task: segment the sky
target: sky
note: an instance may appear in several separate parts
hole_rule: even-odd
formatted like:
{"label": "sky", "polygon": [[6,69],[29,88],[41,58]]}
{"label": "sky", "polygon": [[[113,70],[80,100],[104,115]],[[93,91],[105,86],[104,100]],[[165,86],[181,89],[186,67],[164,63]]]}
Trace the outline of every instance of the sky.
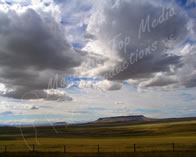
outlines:
{"label": "sky", "polygon": [[11,125],[40,124],[60,122],[77,123],[92,121],[100,117],[142,115],[153,118],[186,117],[196,116],[196,21],[196,0],[94,0],[0,0],[0,125],[7,124]]}

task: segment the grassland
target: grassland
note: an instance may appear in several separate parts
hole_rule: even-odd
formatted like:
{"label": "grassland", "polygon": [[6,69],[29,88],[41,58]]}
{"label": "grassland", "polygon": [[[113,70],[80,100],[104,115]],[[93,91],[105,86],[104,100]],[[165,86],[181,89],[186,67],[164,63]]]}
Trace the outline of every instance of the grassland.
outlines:
{"label": "grassland", "polygon": [[98,153],[100,154],[94,153],[59,153],[5,153],[0,154],[0,157],[55,157],[53,156],[58,157],[195,157],[196,155],[196,153],[194,152],[153,152],[149,152],[141,153],[143,152],[139,152],[135,153]]}
{"label": "grassland", "polygon": [[[136,151],[139,152],[165,151],[165,153],[173,151],[173,143],[175,143],[175,151],[192,151],[196,151],[196,121],[184,121],[182,122],[169,122],[153,124],[125,125],[127,126],[112,126],[108,127],[104,126],[96,126],[92,127],[86,126],[80,126],[76,127],[68,126],[55,126],[56,132],[52,128],[48,127],[36,127],[38,137],[36,139],[34,133],[34,128],[28,127],[22,128],[24,140],[20,134],[21,133],[19,128],[4,128],[0,129],[0,152],[4,151],[6,145],[8,146],[7,151],[10,152],[29,152],[33,144],[35,144],[35,151],[40,152],[64,152],[64,144],[66,147],[66,152],[70,153],[77,152],[98,152],[98,143],[100,153],[107,152],[120,152],[122,157],[128,155],[121,152],[128,152],[134,152],[134,144],[136,144]],[[196,154],[192,152],[188,156],[196,155]],[[175,156],[183,155],[183,153],[178,152],[179,154]],[[147,156],[150,154],[142,154],[142,156]],[[141,154],[133,154],[137,156],[141,156]],[[63,156],[63,154],[59,154],[59,156]],[[107,156],[107,154],[103,154],[103,156]]]}

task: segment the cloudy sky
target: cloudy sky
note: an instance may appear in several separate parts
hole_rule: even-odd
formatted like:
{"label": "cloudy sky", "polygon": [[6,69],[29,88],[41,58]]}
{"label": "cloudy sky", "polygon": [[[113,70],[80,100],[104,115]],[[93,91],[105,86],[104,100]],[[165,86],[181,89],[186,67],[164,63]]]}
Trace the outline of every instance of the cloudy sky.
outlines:
{"label": "cloudy sky", "polygon": [[0,124],[29,124],[50,123],[64,121],[69,123],[90,121],[101,117],[135,115],[143,115],[156,118],[196,116],[196,21],[196,2],[191,0],[96,0],[20,0],[0,0]]}

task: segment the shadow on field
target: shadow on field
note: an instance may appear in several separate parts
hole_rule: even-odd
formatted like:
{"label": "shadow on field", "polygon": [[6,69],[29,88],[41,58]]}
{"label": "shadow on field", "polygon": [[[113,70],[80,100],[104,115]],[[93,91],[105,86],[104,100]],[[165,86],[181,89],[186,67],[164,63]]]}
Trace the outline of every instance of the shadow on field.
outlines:
{"label": "shadow on field", "polygon": [[138,152],[136,153],[0,153],[0,157],[196,157],[196,152]]}

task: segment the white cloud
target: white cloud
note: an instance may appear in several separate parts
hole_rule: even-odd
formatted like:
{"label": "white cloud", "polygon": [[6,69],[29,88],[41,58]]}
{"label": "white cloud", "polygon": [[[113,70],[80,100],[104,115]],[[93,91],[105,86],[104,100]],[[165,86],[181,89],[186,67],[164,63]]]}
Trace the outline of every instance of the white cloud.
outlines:
{"label": "white cloud", "polygon": [[5,93],[7,90],[4,84],[0,83],[0,93]]}
{"label": "white cloud", "polygon": [[86,80],[88,81],[84,80],[81,80],[79,83],[79,88],[91,88],[96,90],[107,91],[120,90],[122,87],[122,83],[113,81],[104,80],[95,82],[96,81]]}
{"label": "white cloud", "polygon": [[[81,70],[83,75],[92,76],[100,76],[104,79],[122,81],[130,79],[140,86],[158,86],[164,88],[178,87],[182,85],[178,75],[176,71],[180,70],[183,65],[186,65],[186,62],[180,62],[186,58],[183,58],[185,54],[190,53],[190,49],[187,46],[183,48],[184,41],[187,40],[187,35],[189,35],[193,27],[191,18],[187,16],[185,11],[174,3],[165,3],[154,1],[128,1],[108,1],[104,3],[101,8],[97,7],[95,11],[90,18],[87,29],[87,32],[95,37],[94,39],[90,39],[83,50],[100,55],[104,60],[104,64],[95,66],[90,69]],[[140,26],[142,20],[147,20],[149,16],[150,28],[141,34],[142,35],[141,39],[138,39],[139,26]],[[140,58],[136,53],[150,47],[156,50]],[[159,21],[164,16],[165,20],[157,24],[156,28],[152,28],[151,22],[154,20]],[[134,64],[130,64],[130,57],[132,53],[136,60]],[[126,68],[122,68],[125,61],[129,64]],[[105,77],[113,72],[115,74],[110,77]],[[175,13],[167,17],[165,15],[172,12]],[[154,41],[156,41],[157,45],[153,45]],[[183,23],[183,25],[179,25],[179,23]]]}

